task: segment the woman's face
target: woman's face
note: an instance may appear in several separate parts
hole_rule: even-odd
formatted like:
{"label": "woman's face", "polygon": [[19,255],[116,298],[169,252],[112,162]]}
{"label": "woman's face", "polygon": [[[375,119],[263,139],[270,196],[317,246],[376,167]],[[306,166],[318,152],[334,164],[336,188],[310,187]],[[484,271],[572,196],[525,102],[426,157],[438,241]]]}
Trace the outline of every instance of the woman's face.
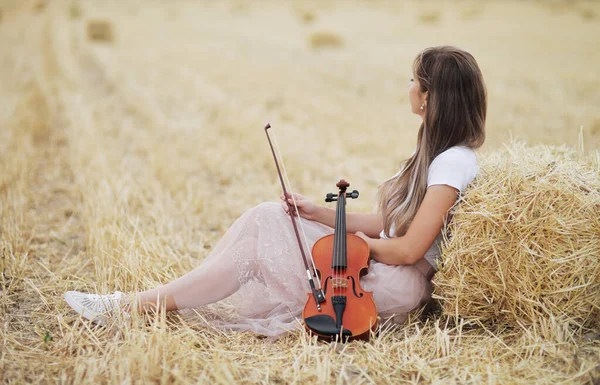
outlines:
{"label": "woman's face", "polygon": [[[428,92],[421,92],[421,88],[419,83],[417,79],[413,76],[409,82],[409,99],[411,106],[411,111],[416,114],[424,118],[427,105],[426,97]],[[423,109],[420,108],[423,107]]]}

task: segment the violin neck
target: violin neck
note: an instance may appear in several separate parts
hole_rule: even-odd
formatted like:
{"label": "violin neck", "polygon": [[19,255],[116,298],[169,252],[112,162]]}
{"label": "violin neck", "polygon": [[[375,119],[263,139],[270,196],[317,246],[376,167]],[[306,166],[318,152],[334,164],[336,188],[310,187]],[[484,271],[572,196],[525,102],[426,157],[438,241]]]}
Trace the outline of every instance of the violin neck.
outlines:
{"label": "violin neck", "polygon": [[332,269],[345,269],[347,266],[347,251],[346,228],[346,209],[345,211],[346,204],[345,189],[339,191],[339,193],[337,201],[336,214],[334,233],[334,243],[332,263]]}

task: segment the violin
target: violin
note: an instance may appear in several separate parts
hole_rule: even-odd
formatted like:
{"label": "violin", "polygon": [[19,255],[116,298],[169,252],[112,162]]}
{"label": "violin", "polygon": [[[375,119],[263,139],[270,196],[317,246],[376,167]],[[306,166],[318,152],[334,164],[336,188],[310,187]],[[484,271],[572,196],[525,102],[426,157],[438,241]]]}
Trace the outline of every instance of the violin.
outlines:
{"label": "violin", "polygon": [[338,194],[327,194],[326,202],[337,201],[335,226],[333,234],[322,237],[313,246],[312,254],[316,264],[318,276],[323,283],[323,289],[325,300],[318,309],[311,300],[310,295],[305,305],[302,315],[306,328],[323,340],[334,340],[339,336],[343,340],[351,340],[355,339],[368,340],[371,333],[376,331],[378,325],[377,310],[371,292],[364,291],[360,285],[360,278],[367,273],[369,253],[369,247],[363,239],[354,234],[346,233],[346,214],[345,210],[346,198],[356,199],[359,195],[357,189],[349,193],[345,192],[350,183],[342,179],[335,185],[340,189]]}
{"label": "violin", "polygon": [[[342,179],[336,185],[339,190],[337,194],[330,193],[326,195],[326,202],[337,201],[334,233],[321,238],[312,246],[311,269],[300,238],[294,213],[298,212],[297,208],[286,200],[289,207],[289,213],[306,270],[311,291],[303,308],[302,317],[306,331],[316,335],[319,340],[345,342],[355,340],[369,340],[371,333],[377,330],[379,320],[377,314],[377,309],[371,292],[364,291],[360,285],[360,278],[368,272],[369,245],[361,238],[346,231],[346,214],[345,207],[347,198],[356,199],[359,195],[358,191],[346,192],[350,184]],[[268,131],[271,126],[267,123],[265,130],[275,161],[285,197],[289,197]]]}

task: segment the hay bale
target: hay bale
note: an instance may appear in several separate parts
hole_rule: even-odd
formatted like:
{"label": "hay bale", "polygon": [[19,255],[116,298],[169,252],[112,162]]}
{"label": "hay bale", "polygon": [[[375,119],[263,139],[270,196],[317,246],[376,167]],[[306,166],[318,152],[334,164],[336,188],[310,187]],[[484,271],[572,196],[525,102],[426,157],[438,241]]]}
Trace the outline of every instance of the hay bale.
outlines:
{"label": "hay bale", "polygon": [[596,118],[598,119],[594,119],[590,126],[590,133],[593,135],[600,135],[600,118]]}
{"label": "hay bale", "polygon": [[481,16],[483,12],[484,8],[484,3],[468,3],[459,7],[460,15],[462,20],[472,20]]}
{"label": "hay bale", "polygon": [[112,23],[108,21],[102,20],[90,20],[87,24],[87,33],[88,39],[92,41],[103,42],[113,42],[114,38]]}
{"label": "hay bale", "polygon": [[316,32],[311,35],[309,41],[310,46],[314,49],[335,48],[339,48],[343,46],[343,39],[338,35],[334,33],[330,32]]}
{"label": "hay bale", "polygon": [[434,296],[442,301],[443,313],[491,324],[514,326],[536,324],[541,317],[567,323],[576,328],[600,326],[600,153],[584,159],[565,147],[526,147],[522,144],[513,144],[505,149],[485,156],[482,160],[480,173],[453,210],[453,218],[449,228],[452,236],[443,243],[440,271],[435,278]]}
{"label": "hay bale", "polygon": [[82,12],[79,4],[77,3],[72,3],[69,8],[69,12],[71,19],[79,19],[81,16]]}
{"label": "hay bale", "polygon": [[418,14],[418,19],[424,24],[437,24],[440,22],[441,18],[441,14],[439,10],[435,9],[427,11],[423,11]]}
{"label": "hay bale", "polygon": [[591,8],[584,8],[579,11],[581,18],[585,21],[591,21],[595,20],[599,17],[598,16],[595,10]]}
{"label": "hay bale", "polygon": [[296,12],[297,17],[305,24],[313,24],[316,19],[316,15],[314,11],[307,9],[298,9]]}
{"label": "hay bale", "polygon": [[34,12],[37,13],[43,12],[46,8],[47,3],[43,0],[39,0],[41,1],[38,1],[34,4],[33,9]]}

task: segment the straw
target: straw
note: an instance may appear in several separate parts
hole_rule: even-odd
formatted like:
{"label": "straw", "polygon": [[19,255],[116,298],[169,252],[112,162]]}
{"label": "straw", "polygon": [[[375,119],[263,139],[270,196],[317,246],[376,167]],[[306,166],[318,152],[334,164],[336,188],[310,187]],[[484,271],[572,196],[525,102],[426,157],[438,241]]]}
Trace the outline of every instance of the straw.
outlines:
{"label": "straw", "polygon": [[490,324],[521,325],[533,325],[541,319],[553,318],[579,328],[600,326],[600,176],[596,159],[582,156],[566,147],[526,146],[522,143],[514,143],[503,150],[484,156],[480,173],[453,211],[453,218],[448,228],[451,234],[444,246],[440,272],[435,276],[436,296],[442,301],[444,313]]}

